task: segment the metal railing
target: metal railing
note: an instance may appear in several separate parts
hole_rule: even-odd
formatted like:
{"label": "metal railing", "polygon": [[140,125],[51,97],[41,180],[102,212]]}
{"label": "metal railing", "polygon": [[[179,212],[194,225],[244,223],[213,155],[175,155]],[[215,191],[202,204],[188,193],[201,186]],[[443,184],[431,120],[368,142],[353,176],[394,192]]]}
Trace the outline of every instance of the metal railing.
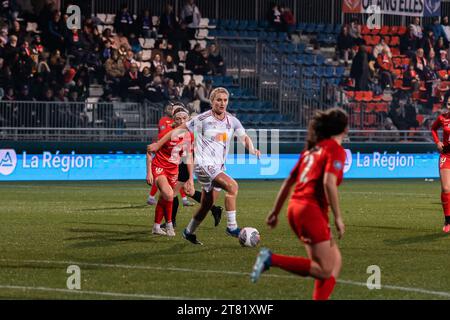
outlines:
{"label": "metal railing", "polygon": [[33,140],[63,140],[69,137],[79,140],[90,139],[95,139],[96,135],[114,137],[120,140],[124,137],[132,135],[131,140],[142,138],[137,133],[149,128],[155,127],[163,112],[163,105],[151,103],[131,103],[113,102],[109,103],[67,102],[7,101],[0,101],[0,140],[21,140],[27,137]]}

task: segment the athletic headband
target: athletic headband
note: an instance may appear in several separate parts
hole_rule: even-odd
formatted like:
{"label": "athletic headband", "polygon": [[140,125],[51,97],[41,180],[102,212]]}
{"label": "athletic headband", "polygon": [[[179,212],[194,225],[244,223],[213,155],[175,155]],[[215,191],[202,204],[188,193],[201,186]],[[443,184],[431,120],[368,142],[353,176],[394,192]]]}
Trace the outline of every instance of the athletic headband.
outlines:
{"label": "athletic headband", "polygon": [[226,89],[222,87],[218,87],[218,88],[213,89],[210,94],[210,99],[212,103],[212,99],[217,93],[221,92],[225,93],[229,97],[230,95],[227,89]]}
{"label": "athletic headband", "polygon": [[177,105],[178,106],[174,106],[173,116],[174,118],[176,114],[181,113],[185,113],[188,117],[189,115],[189,114],[188,110],[181,106]]}

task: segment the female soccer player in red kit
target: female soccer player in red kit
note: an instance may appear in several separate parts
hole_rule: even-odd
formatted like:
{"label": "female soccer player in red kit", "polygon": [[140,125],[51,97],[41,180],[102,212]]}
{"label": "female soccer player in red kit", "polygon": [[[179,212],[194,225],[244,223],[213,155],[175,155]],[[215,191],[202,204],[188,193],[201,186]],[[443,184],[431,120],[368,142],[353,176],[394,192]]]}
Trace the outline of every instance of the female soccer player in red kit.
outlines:
{"label": "female soccer player in red kit", "polygon": [[[181,156],[185,153],[191,153],[193,137],[190,133],[185,133],[166,143],[155,153],[155,157],[152,159],[151,154],[147,151],[147,175],[146,179],[148,184],[156,184],[160,192],[160,196],[155,209],[155,222],[152,231],[153,234],[165,235],[170,236],[175,236],[172,220],[172,210],[174,193],[173,193],[178,181],[178,166],[181,160]],[[185,123],[189,120],[189,113],[183,106],[175,106],[173,113],[173,125],[161,131],[158,138],[160,138],[173,129]],[[166,231],[162,230],[160,226],[164,216],[166,220]],[[188,166],[192,164],[192,160],[188,160]],[[193,172],[190,169],[189,173]]]}
{"label": "female soccer player in red kit", "polygon": [[[446,234],[450,232],[450,145],[450,96],[448,93],[444,99],[444,106],[448,111],[440,115],[433,124],[431,129],[434,142],[435,142],[440,153],[439,169],[441,184],[441,199],[445,220],[443,230]],[[438,133],[439,128],[443,128],[443,141],[440,140]]]}
{"label": "female soccer player in red kit", "polygon": [[343,236],[345,228],[341,214],[338,195],[338,186],[342,181],[346,154],[341,144],[348,131],[348,116],[342,109],[335,108],[322,112],[318,112],[309,123],[307,143],[305,149],[301,154],[299,161],[283,184],[278,195],[273,208],[266,221],[269,226],[273,228],[277,225],[279,214],[294,184],[295,190],[289,201],[288,212],[288,221],[295,234],[305,244],[308,258],[281,255],[273,253],[266,248],[262,248],[256,260],[251,276],[252,281],[256,282],[262,273],[272,267],[278,267],[302,276],[310,276],[316,278],[313,296],[313,300],[326,300],[331,295],[341,268],[341,255],[337,245],[333,240],[329,226],[328,209],[330,205],[334,215],[334,219],[339,238]]}

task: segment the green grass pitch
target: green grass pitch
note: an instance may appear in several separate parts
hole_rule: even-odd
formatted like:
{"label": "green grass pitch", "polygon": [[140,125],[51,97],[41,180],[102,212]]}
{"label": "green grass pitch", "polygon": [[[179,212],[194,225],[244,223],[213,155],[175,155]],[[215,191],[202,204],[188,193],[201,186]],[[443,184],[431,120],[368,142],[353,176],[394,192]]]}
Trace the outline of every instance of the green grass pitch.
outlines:
{"label": "green grass pitch", "polygon": [[[313,284],[312,278],[301,278],[274,268],[263,275],[257,284],[250,283],[249,274],[259,248],[241,248],[236,239],[225,235],[226,218],[214,229],[211,215],[207,218],[196,233],[205,246],[195,246],[182,239],[180,233],[189,220],[195,208],[181,208],[178,217],[177,237],[171,238],[151,235],[154,207],[145,205],[148,188],[143,182],[131,181],[110,182],[68,182],[0,183],[0,299],[130,299],[140,298],[171,299],[175,298],[240,299],[311,299]],[[442,233],[443,216],[441,211],[439,182],[426,182],[422,180],[346,180],[340,188],[341,203],[347,230],[344,239],[339,241],[343,257],[343,271],[331,299],[450,299],[450,278],[448,272],[450,257],[450,236]],[[240,181],[238,204],[238,221],[240,225],[256,227],[263,237],[260,246],[270,247],[275,252],[293,255],[304,255],[305,251],[290,229],[284,213],[276,230],[269,230],[263,223],[280,186],[281,181]],[[74,264],[81,268],[81,291],[71,291],[66,288],[67,267]],[[369,290],[365,285],[369,275],[366,268],[371,265],[378,265],[381,269],[381,290]],[[224,204],[222,195],[218,204]]]}

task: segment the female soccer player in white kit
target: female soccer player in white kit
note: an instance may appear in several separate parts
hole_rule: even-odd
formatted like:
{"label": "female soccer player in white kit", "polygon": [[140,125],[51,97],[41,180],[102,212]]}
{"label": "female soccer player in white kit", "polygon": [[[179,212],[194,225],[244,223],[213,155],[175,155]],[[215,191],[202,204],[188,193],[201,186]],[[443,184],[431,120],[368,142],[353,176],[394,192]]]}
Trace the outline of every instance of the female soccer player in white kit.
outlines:
{"label": "female soccer player in white kit", "polygon": [[226,233],[231,236],[238,237],[240,230],[236,221],[236,199],[238,191],[238,183],[224,172],[224,166],[229,150],[229,144],[235,133],[251,154],[260,157],[260,151],[254,148],[251,138],[247,135],[240,121],[226,111],[229,97],[228,91],[224,88],[218,87],[211,92],[210,98],[212,109],[199,115],[172,131],[155,143],[148,147],[148,151],[155,152],[174,135],[179,135],[181,130],[186,129],[194,133],[194,166],[188,164],[190,177],[185,186],[187,193],[191,193],[194,187],[192,171],[194,171],[199,182],[202,186],[202,196],[199,208],[182,234],[185,239],[195,244],[202,244],[196,237],[195,232],[216,200],[219,193],[223,188],[226,192],[225,199],[225,208],[227,212],[227,224]]}

